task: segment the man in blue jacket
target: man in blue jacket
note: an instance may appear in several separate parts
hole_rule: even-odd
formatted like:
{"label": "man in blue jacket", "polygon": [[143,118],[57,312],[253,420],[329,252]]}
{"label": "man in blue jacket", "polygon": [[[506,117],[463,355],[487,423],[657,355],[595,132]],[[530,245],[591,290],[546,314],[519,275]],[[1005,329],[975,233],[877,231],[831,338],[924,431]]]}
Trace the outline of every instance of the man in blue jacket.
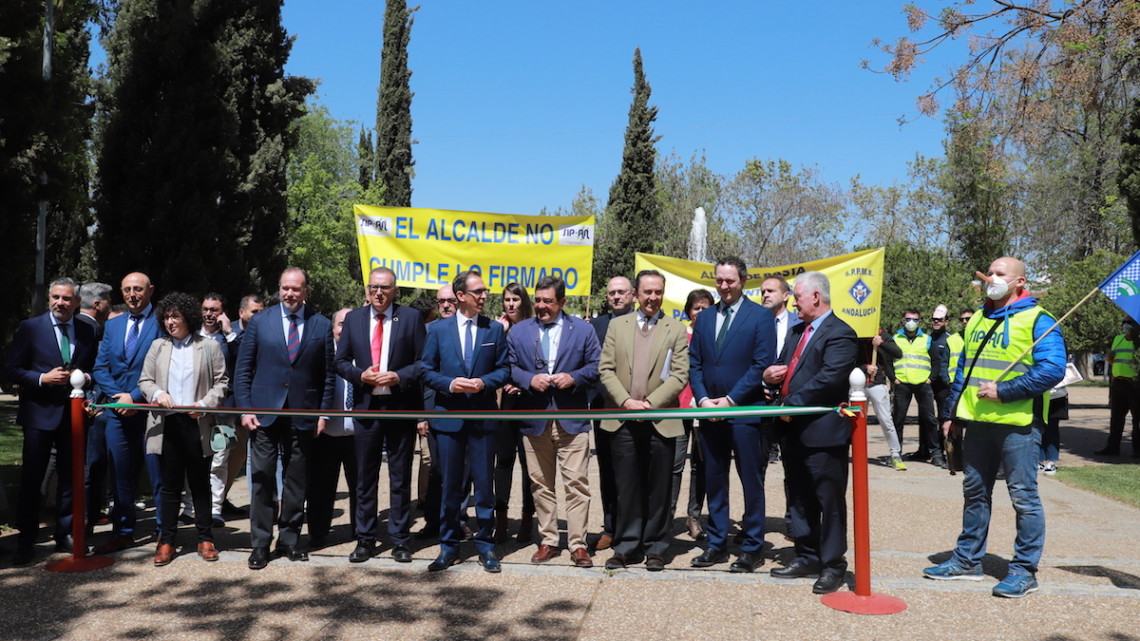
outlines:
{"label": "man in blue jacket", "polygon": [[988,300],[979,314],[975,314],[964,331],[964,345],[942,423],[943,433],[964,428],[964,503],[962,529],[955,549],[949,561],[923,570],[927,578],[942,580],[983,580],[982,560],[985,553],[992,507],[992,489],[999,470],[1003,468],[1016,517],[1016,538],[1007,576],[992,589],[996,597],[1019,598],[1039,589],[1035,576],[1044,545],[1045,517],[1037,486],[1038,456],[1044,422],[1048,415],[1049,391],[1064,378],[1066,359],[1066,346],[1052,316],[1026,291],[1026,265],[1016,258],[1002,257],[990,264],[986,293]]}

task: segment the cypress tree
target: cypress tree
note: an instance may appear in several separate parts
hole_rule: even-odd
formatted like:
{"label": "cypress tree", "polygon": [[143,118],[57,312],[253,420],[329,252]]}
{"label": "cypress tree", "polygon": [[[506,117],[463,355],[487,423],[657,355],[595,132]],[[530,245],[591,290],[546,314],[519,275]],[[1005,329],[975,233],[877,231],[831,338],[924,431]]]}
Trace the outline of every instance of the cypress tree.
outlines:
{"label": "cypress tree", "polygon": [[5,345],[17,320],[46,310],[28,308],[34,291],[37,220],[40,200],[48,202],[44,279],[48,282],[62,275],[84,280],[89,274],[79,269],[92,218],[88,201],[89,179],[87,148],[90,138],[92,80],[88,68],[89,36],[86,25],[94,18],[95,8],[90,0],[54,4],[50,81],[43,81],[43,42],[45,10],[44,0],[6,0],[0,3],[0,206],[0,234],[5,240],[5,251],[0,254],[0,271],[11,285],[6,296],[0,298],[0,346]]}
{"label": "cypress tree", "polygon": [[123,0],[114,27],[106,42],[109,70],[103,106],[97,164],[98,254],[102,275],[112,283],[129,271],[146,271],[161,290],[219,291],[233,301],[248,293],[272,290],[278,272],[285,266],[287,219],[285,179],[287,152],[293,141],[288,125],[302,113],[304,97],[315,88],[308,79],[283,76],[283,68],[292,44],[280,23],[280,0]]}
{"label": "cypress tree", "polygon": [[1128,117],[1128,124],[1123,135],[1123,140],[1119,171],[1117,177],[1118,188],[1125,199],[1131,223],[1134,244],[1140,247],[1140,98],[1133,102],[1132,110]]}
{"label": "cypress tree", "polygon": [[378,94],[376,130],[374,179],[386,188],[384,205],[410,207],[412,190],[411,181],[413,174],[411,105],[413,93],[410,89],[411,72],[408,68],[408,48],[414,13],[419,7],[408,9],[405,0],[387,0],[384,18],[381,72]]}
{"label": "cypress tree", "polygon": [[610,188],[609,199],[599,231],[599,245],[595,247],[593,278],[595,289],[603,289],[609,278],[618,275],[633,276],[634,252],[653,252],[657,238],[662,236],[660,225],[660,204],[657,198],[655,176],[656,152],[654,144],[660,137],[654,135],[652,126],[657,114],[657,107],[649,105],[651,88],[644,74],[640,49],[636,48],[633,59],[634,83],[632,88],[633,100],[630,108],[620,173]]}
{"label": "cypress tree", "polygon": [[374,150],[372,140],[370,133],[361,127],[357,148],[358,178],[358,182],[363,190],[367,190],[372,185],[374,166]]}

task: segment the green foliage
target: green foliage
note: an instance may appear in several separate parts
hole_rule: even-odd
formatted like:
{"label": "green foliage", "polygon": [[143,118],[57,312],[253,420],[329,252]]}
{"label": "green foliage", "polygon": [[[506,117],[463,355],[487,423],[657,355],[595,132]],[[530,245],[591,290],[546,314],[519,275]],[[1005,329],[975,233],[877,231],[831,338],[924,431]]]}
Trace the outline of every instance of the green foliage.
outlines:
{"label": "green foliage", "polygon": [[593,270],[595,291],[602,291],[610,277],[618,275],[632,276],[635,252],[653,252],[661,237],[660,208],[655,182],[656,150],[654,146],[659,137],[654,135],[652,125],[657,113],[657,107],[649,105],[651,88],[644,74],[640,49],[634,51],[633,67],[634,71],[633,100],[630,108],[620,173],[611,187],[605,213],[599,223],[597,233],[602,242],[595,246]]}
{"label": "green foliage", "polygon": [[958,115],[949,127],[949,137],[945,143],[946,158],[941,177],[941,189],[945,197],[945,211],[951,238],[957,254],[972,270],[984,271],[992,260],[1010,253],[1012,208],[1011,195],[1001,148],[985,122]]}
{"label": "green foliage", "polygon": [[[44,19],[43,0],[6,0],[0,3],[0,213],[0,234],[6,239],[6,248],[0,257],[0,271],[14,286],[0,302],[0,348],[6,345],[18,319],[45,311],[28,309],[35,284],[35,258],[37,219],[40,199],[47,201],[47,245],[45,253],[45,282],[62,275],[84,280],[91,274],[79,270],[81,249],[88,240],[87,229],[92,221],[88,199],[89,177],[87,150],[91,132],[90,122],[92,82],[88,68],[89,35],[86,26],[95,13],[94,5],[88,0],[55,4],[51,79],[45,83],[42,71]],[[41,175],[47,179],[41,186]]]}
{"label": "green foliage", "polygon": [[107,40],[108,78],[102,105],[97,163],[98,258],[103,279],[113,283],[129,270],[146,271],[160,291],[182,290],[196,292],[215,289],[233,301],[248,293],[271,291],[286,262],[286,160],[293,141],[288,125],[300,115],[304,99],[315,87],[309,79],[284,76],[283,68],[292,44],[280,23],[280,0],[123,0]]}
{"label": "green foliage", "polygon": [[418,8],[408,9],[405,0],[387,0],[384,18],[380,84],[378,91],[374,179],[386,187],[385,205],[411,207],[413,169],[411,104],[413,93],[410,89],[411,72],[408,67],[408,48],[414,13]]}
{"label": "green foliage", "polygon": [[[1041,304],[1058,318],[1070,310],[1108,276],[1125,262],[1129,257],[1104,250],[1099,250],[1087,258],[1067,265],[1051,277],[1047,292],[1041,296]],[[1113,337],[1120,332],[1121,321],[1124,317],[1124,312],[1102,293],[1098,291],[1062,324],[1062,331],[1069,352],[1077,355],[1101,352],[1108,348]]]}
{"label": "green foliage", "polygon": [[1121,162],[1120,170],[1117,176],[1117,184],[1121,194],[1126,202],[1128,215],[1131,222],[1131,228],[1134,245],[1140,246],[1140,98],[1133,101],[1127,127],[1123,135]]}
{"label": "green foliage", "polygon": [[736,235],[727,229],[721,212],[725,179],[709,169],[705,155],[694,153],[687,164],[674,154],[661,158],[655,171],[655,181],[661,214],[660,231],[661,237],[653,253],[692,259],[688,244],[696,208],[704,207],[707,223],[706,255],[711,260],[728,253],[730,247],[738,247],[740,242]]}
{"label": "green foliage", "polygon": [[[904,311],[909,308],[919,309],[925,329],[930,330],[928,318],[939,303],[947,306],[950,318],[956,319],[959,311],[964,308],[979,308],[981,303],[978,291],[970,285],[974,274],[964,263],[936,250],[899,243],[892,243],[885,246],[882,309],[879,326],[886,333],[897,331],[901,326]],[[953,332],[959,329],[952,322],[948,328]]]}

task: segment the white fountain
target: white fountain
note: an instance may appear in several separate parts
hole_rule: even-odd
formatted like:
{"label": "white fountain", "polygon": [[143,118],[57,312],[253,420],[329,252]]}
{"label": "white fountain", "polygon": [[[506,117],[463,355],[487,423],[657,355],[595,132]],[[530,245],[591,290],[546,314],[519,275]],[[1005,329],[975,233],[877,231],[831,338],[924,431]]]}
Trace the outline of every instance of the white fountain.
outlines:
{"label": "white fountain", "polygon": [[704,263],[708,261],[706,245],[707,241],[707,218],[703,207],[696,207],[689,238],[688,247],[688,256],[690,260]]}

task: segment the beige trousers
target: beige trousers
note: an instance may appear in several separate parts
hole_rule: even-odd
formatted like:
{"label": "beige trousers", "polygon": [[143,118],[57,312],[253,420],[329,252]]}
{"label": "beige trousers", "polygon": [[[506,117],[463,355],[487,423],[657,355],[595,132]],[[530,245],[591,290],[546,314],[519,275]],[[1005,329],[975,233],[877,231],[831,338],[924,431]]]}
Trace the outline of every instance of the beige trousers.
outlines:
{"label": "beige trousers", "polygon": [[536,436],[526,435],[525,448],[541,543],[554,547],[559,546],[558,517],[555,483],[556,473],[560,470],[565,491],[568,547],[571,551],[586,547],[587,522],[590,498],[588,471],[590,444],[589,432],[572,435],[563,430],[557,421],[550,421],[542,434]]}

